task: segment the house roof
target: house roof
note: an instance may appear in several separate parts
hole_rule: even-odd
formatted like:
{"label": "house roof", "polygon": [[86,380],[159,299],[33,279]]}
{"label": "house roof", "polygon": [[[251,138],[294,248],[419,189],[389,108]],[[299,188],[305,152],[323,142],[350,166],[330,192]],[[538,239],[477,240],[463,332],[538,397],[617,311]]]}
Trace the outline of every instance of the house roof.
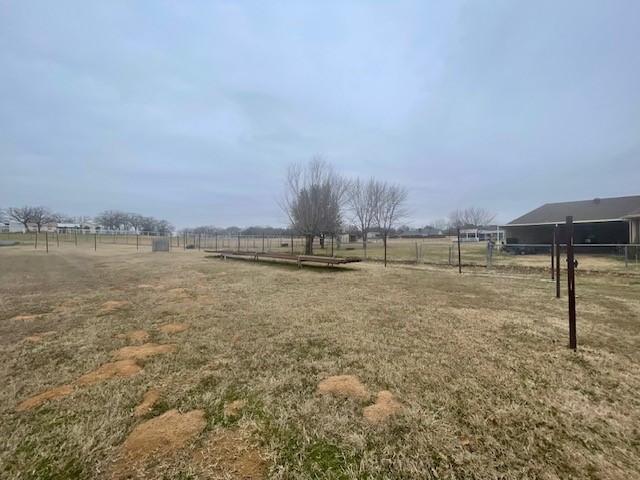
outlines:
{"label": "house roof", "polygon": [[567,216],[572,215],[575,222],[596,222],[619,221],[631,216],[640,215],[640,195],[609,198],[597,198],[589,200],[545,204],[509,222],[506,226],[551,224],[564,223]]}

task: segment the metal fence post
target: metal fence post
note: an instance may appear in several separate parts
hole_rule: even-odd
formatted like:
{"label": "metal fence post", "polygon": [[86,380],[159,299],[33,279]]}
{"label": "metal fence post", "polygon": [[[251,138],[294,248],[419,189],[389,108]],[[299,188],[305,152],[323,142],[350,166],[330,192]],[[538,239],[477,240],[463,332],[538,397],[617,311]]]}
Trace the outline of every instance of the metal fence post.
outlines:
{"label": "metal fence post", "polygon": [[556,229],[554,228],[552,241],[551,250],[551,279],[554,280],[554,273],[555,269],[554,266],[554,260],[555,254],[554,250],[556,242]]}
{"label": "metal fence post", "polygon": [[460,275],[462,273],[461,266],[461,254],[460,235],[460,228],[457,229],[458,249],[458,263],[459,271]]}
{"label": "metal fence post", "polygon": [[75,236],[74,237],[75,246],[77,247],[78,244],[77,239],[77,229],[74,229]]}
{"label": "metal fence post", "polygon": [[567,258],[568,295],[569,299],[569,348],[576,350],[577,348],[576,321],[575,286],[575,269],[576,265],[574,257],[573,238],[573,216],[566,216]]}
{"label": "metal fence post", "polygon": [[38,241],[38,233],[36,230],[35,235],[35,244],[34,248],[37,249]]}
{"label": "metal fence post", "polygon": [[560,241],[558,227],[556,224],[554,231],[554,235],[555,251],[556,259],[555,266],[556,270],[555,274],[556,286],[556,298],[560,298]]}
{"label": "metal fence post", "polygon": [[625,245],[624,248],[624,252],[625,268],[628,268],[628,245]]}
{"label": "metal fence post", "polygon": [[97,251],[97,233],[94,233],[94,251]]}
{"label": "metal fence post", "polygon": [[48,241],[48,233],[46,230],[45,235],[45,242],[46,248],[46,252],[47,254],[49,250]]}

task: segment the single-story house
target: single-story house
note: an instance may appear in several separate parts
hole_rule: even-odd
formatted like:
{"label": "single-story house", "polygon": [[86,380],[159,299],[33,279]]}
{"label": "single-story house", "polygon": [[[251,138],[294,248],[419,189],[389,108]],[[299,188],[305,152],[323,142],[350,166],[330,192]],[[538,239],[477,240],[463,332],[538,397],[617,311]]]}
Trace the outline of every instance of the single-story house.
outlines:
{"label": "single-story house", "polygon": [[564,226],[567,215],[573,216],[574,228],[574,243],[579,244],[619,244],[640,243],[640,195],[630,196],[555,203],[545,204],[504,225],[507,243],[532,244],[548,244],[552,242],[554,227],[558,224],[562,241],[564,241]]}
{"label": "single-story house", "polygon": [[468,242],[482,242],[490,240],[501,244],[504,240],[504,231],[498,226],[490,225],[492,226],[460,228],[461,241]]}

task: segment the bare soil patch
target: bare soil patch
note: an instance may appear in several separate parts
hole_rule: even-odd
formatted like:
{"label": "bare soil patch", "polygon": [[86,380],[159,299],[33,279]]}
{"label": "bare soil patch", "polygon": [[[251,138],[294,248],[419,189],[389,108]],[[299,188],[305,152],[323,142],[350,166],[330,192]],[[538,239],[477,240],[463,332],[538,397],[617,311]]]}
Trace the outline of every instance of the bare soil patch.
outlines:
{"label": "bare soil patch", "polygon": [[241,399],[225,404],[223,410],[224,416],[230,416],[230,417],[239,415],[239,414],[246,405],[246,400]]}
{"label": "bare soil patch", "polygon": [[377,424],[385,422],[388,418],[396,414],[402,409],[402,405],[397,401],[392,393],[388,391],[380,391],[377,396],[376,403],[365,408],[363,412],[364,418],[370,422],[370,423]]}
{"label": "bare soil patch", "polygon": [[166,324],[159,327],[159,330],[164,333],[169,334],[173,334],[182,332],[188,329],[190,327],[186,324],[182,323],[169,323],[171,324]]}
{"label": "bare soil patch", "polygon": [[154,418],[137,425],[122,445],[119,458],[114,467],[114,478],[129,478],[141,473],[140,470],[153,461],[162,459],[175,453],[186,445],[204,430],[206,423],[203,410],[193,410],[183,414],[174,409]]}
{"label": "bare soil patch", "polygon": [[90,385],[98,383],[114,377],[129,377],[138,373],[143,369],[132,359],[126,359],[104,364],[95,370],[81,376],[77,381],[77,385]]}
{"label": "bare soil patch", "polygon": [[38,343],[45,339],[45,337],[55,334],[55,332],[53,331],[47,331],[49,332],[44,332],[32,335],[25,337],[25,341],[31,342],[34,343]]}
{"label": "bare soil patch", "polygon": [[365,399],[369,397],[369,394],[366,388],[355,375],[339,375],[329,377],[321,381],[318,386],[318,392],[322,394],[331,394],[337,396],[348,397],[358,399]]}
{"label": "bare soil patch", "polygon": [[130,305],[130,302],[123,300],[111,300],[105,302],[102,304],[98,313],[101,315],[106,315],[122,310],[126,308]]}
{"label": "bare soil patch", "polygon": [[176,346],[174,345],[149,343],[137,346],[127,346],[116,350],[113,354],[114,359],[122,360],[125,359],[143,359],[160,354],[170,353],[176,351]]}
{"label": "bare soil patch", "polygon": [[35,319],[39,318],[39,315],[31,314],[27,314],[23,315],[18,315],[12,318],[12,320],[27,321],[35,320]]}
{"label": "bare soil patch", "polygon": [[267,467],[267,462],[263,453],[260,449],[252,445],[248,438],[239,431],[222,430],[214,433],[209,438],[203,448],[193,455],[193,461],[202,469],[216,474],[215,478],[227,478],[241,480],[257,480],[265,478]]}
{"label": "bare soil patch", "polygon": [[118,337],[119,338],[127,339],[128,341],[136,343],[142,343],[148,341],[150,337],[148,333],[144,330],[136,330],[122,334],[119,334]]}
{"label": "bare soil patch", "polygon": [[137,417],[143,416],[151,410],[160,397],[160,391],[154,388],[149,390],[144,394],[142,402],[136,407],[133,414]]}
{"label": "bare soil patch", "polygon": [[66,384],[61,386],[50,389],[40,393],[25,400],[16,407],[16,411],[26,411],[37,407],[49,401],[59,399],[70,395],[74,390],[74,385]]}

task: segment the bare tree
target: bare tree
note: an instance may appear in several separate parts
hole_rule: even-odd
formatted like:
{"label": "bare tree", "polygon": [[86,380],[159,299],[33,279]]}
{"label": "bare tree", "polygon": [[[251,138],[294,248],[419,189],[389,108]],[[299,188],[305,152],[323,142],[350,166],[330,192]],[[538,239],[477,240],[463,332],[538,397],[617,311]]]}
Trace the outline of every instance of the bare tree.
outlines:
{"label": "bare tree", "polygon": [[33,223],[34,217],[34,213],[35,207],[27,206],[21,207],[13,207],[9,208],[7,212],[9,217],[22,224],[27,232],[29,231],[29,224]]}
{"label": "bare tree", "polygon": [[353,216],[353,221],[356,222],[361,233],[365,259],[367,256],[367,240],[368,234],[374,222],[377,209],[380,198],[380,184],[372,178],[365,183],[358,179],[351,183],[347,197],[348,204]]}
{"label": "bare tree", "polygon": [[469,226],[478,227],[490,224],[495,218],[495,214],[486,209],[478,207],[470,207],[463,210],[457,209],[449,214],[449,223],[451,228],[461,228],[467,225]]}
{"label": "bare tree", "polygon": [[407,215],[406,201],[408,196],[408,192],[405,188],[398,185],[388,184],[385,182],[379,184],[378,188],[380,189],[375,215],[375,219],[379,232],[383,235],[384,257],[385,268],[387,264],[387,247],[388,235],[397,223]]}
{"label": "bare tree", "polygon": [[309,255],[313,254],[313,241],[316,236],[326,233],[334,233],[338,231],[342,223],[342,209],[348,184],[346,180],[335,172],[330,164],[318,157],[314,157],[307,165],[295,164],[288,168],[284,195],[281,203],[281,207],[288,217],[293,230],[300,234],[305,236],[305,254]]}

